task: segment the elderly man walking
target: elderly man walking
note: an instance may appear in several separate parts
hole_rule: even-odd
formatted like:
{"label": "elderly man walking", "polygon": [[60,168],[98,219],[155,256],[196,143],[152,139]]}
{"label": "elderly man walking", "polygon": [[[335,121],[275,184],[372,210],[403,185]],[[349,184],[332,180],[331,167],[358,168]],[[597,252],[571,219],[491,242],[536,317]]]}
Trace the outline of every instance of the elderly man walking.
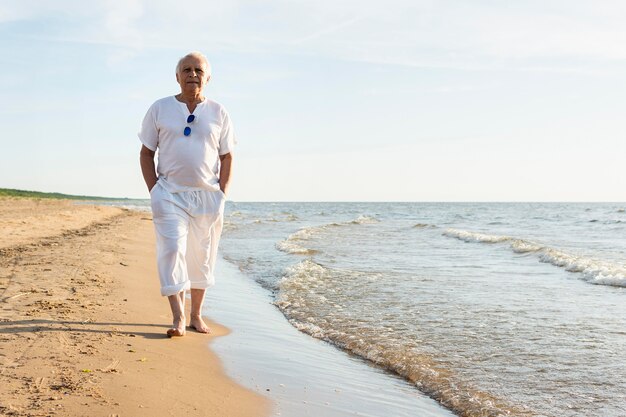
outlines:
{"label": "elderly man walking", "polygon": [[[201,316],[205,290],[214,284],[214,270],[218,244],[222,230],[225,199],[231,176],[232,152],[236,142],[232,125],[226,110],[219,104],[206,98],[202,93],[210,78],[211,68],[205,56],[198,52],[192,52],[180,59],[176,68],[176,79],[180,86],[180,93],[156,101],[149,109],[144,119],[138,136],[142,143],[140,161],[143,176],[150,193],[157,245],[157,261],[162,295],[168,297],[173,317],[173,325],[167,332],[167,336],[184,336],[186,327],[185,306],[185,291],[191,290],[191,313],[189,327],[201,333],[210,333]],[[158,149],[158,165],[155,173],[155,153]]]}

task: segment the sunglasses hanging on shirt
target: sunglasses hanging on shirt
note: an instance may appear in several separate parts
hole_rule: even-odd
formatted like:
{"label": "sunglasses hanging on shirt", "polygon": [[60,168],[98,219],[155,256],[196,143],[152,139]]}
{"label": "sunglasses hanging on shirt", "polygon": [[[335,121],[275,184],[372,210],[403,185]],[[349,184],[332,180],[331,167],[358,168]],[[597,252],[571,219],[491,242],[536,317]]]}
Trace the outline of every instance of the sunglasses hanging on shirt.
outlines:
{"label": "sunglasses hanging on shirt", "polygon": [[[191,127],[187,126],[188,127],[185,127],[183,132],[184,134],[184,136],[189,136],[191,133]],[[195,121],[195,115],[192,114],[187,117],[187,123],[189,124]]]}

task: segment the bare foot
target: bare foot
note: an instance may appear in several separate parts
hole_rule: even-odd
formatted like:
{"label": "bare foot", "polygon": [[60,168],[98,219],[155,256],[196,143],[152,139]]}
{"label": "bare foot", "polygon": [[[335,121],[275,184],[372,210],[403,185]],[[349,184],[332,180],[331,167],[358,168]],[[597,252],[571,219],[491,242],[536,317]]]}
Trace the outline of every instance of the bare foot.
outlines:
{"label": "bare foot", "polygon": [[199,315],[197,316],[192,315],[190,319],[190,323],[189,327],[195,330],[200,333],[204,333],[207,334],[211,332],[210,328],[207,326]]}
{"label": "bare foot", "polygon": [[175,337],[184,336],[186,332],[184,324],[185,324],[185,320],[184,316],[174,320],[172,328],[168,329],[167,332],[167,336],[171,338],[172,337],[177,336]]}

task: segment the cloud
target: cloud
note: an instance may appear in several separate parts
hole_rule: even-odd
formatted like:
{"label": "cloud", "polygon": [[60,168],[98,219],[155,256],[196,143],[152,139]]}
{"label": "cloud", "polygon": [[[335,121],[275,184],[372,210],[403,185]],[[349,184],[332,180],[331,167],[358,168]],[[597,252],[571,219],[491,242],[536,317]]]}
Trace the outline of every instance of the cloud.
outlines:
{"label": "cloud", "polygon": [[318,36],[308,40],[305,51],[294,49],[294,53],[316,54],[342,60],[426,68],[446,68],[475,71],[490,70],[504,70],[554,72],[575,72],[593,74],[604,73],[607,64],[621,66],[626,59],[626,50],[622,47],[626,40],[626,31],[623,26],[624,6],[616,3],[599,13],[580,6],[587,5],[584,1],[566,3],[568,8],[552,9],[529,2],[514,8],[501,3],[443,1],[439,2],[394,2],[384,7],[366,9],[368,16],[351,22],[331,36]]}
{"label": "cloud", "polygon": [[122,2],[114,0],[109,0],[103,3],[105,11],[101,26],[105,34],[105,38],[117,43],[123,43],[130,46],[140,47],[143,42],[143,34],[140,27],[138,27],[138,21],[144,14],[144,8],[142,0],[125,0]]}
{"label": "cloud", "polygon": [[290,43],[293,44],[299,44],[316,39],[323,36],[331,34],[352,25],[357,22],[365,18],[365,16],[357,16],[352,18],[322,29],[304,37],[297,39],[292,40]]}
{"label": "cloud", "polygon": [[543,2],[531,0],[520,3],[449,0],[392,0],[384,4],[372,1],[341,1],[294,2],[283,0],[248,0],[224,2],[192,0],[179,4],[164,0],[94,0],[86,7],[76,1],[39,2],[24,0],[0,6],[0,22],[45,20],[54,17],[65,22],[47,31],[43,28],[31,35],[57,41],[109,45],[121,48],[108,58],[112,65],[131,58],[136,52],[147,48],[176,49],[207,45],[213,49],[237,52],[313,56],[326,59],[431,68],[449,68],[474,71],[491,70],[514,70],[598,73],[613,65],[620,66],[626,62],[626,31],[623,22],[626,17],[626,4],[610,0],[599,3],[586,0]]}

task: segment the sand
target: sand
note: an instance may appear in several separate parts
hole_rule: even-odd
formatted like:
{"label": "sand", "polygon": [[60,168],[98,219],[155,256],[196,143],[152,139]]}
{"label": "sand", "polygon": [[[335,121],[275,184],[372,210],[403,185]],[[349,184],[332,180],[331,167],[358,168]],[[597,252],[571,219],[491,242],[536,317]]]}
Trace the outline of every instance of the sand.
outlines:
{"label": "sand", "polygon": [[167,339],[164,334],[170,323],[169,306],[159,293],[154,254],[154,237],[150,215],[117,208],[75,204],[69,201],[0,198],[0,351],[0,415],[36,416],[264,416],[269,414],[272,405],[264,396],[239,386],[225,375],[219,359],[207,346],[212,338],[228,334],[228,329],[210,321],[214,333],[210,336],[190,332],[183,338]]}

